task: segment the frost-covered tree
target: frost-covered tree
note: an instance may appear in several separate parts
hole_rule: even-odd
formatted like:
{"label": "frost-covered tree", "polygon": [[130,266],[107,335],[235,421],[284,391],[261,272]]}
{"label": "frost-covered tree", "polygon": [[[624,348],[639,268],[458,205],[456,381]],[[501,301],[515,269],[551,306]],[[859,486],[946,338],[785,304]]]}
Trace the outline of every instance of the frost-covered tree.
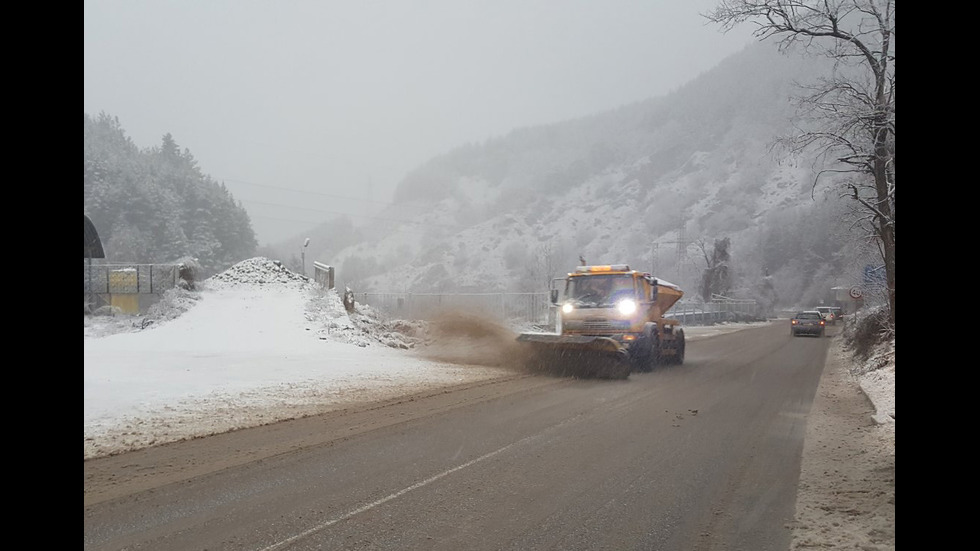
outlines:
{"label": "frost-covered tree", "polygon": [[711,300],[713,295],[725,295],[731,289],[733,276],[730,265],[731,256],[729,250],[731,243],[730,238],[726,237],[719,240],[715,240],[710,254],[704,241],[700,240],[696,243],[702,254],[706,266],[702,273],[700,290],[702,298],[706,302]]}
{"label": "frost-covered tree", "polygon": [[197,258],[204,277],[253,255],[257,244],[247,213],[233,198],[225,187],[201,172],[193,156],[186,148],[182,152],[171,134],[165,134],[159,146],[140,150],[125,134],[117,118],[101,113],[96,118],[85,115],[84,211],[99,230],[105,244],[107,260],[146,263],[170,263],[182,258]]}
{"label": "frost-covered tree", "polygon": [[798,103],[800,122],[797,133],[779,141],[794,153],[816,151],[818,159],[828,162],[820,175],[832,175],[842,194],[852,200],[863,223],[877,244],[886,275],[890,323],[894,325],[895,315],[895,0],[723,0],[704,17],[728,30],[743,23],[755,25],[754,35],[761,40],[775,38],[782,51],[789,51],[799,46],[804,53],[827,56],[834,61],[832,72],[813,86],[807,88]]}

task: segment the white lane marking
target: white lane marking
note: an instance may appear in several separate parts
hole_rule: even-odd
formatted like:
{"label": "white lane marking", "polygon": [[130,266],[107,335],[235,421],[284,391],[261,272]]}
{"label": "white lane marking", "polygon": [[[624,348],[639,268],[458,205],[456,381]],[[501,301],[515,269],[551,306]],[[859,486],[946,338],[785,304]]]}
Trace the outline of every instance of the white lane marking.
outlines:
{"label": "white lane marking", "polygon": [[451,474],[501,453],[520,443],[538,436],[532,436],[510,444],[499,449],[440,473],[390,495],[346,513],[272,545],[261,549],[260,551],[272,551],[342,521],[399,497],[411,491],[422,487]]}

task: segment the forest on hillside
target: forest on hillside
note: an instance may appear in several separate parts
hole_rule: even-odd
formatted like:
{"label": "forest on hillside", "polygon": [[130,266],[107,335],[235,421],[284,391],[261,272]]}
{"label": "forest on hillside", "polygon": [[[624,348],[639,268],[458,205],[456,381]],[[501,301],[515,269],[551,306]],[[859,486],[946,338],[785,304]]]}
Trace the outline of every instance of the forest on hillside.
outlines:
{"label": "forest on hillside", "polygon": [[84,211],[98,231],[108,263],[192,263],[202,272],[199,277],[207,277],[253,255],[258,244],[247,212],[234,198],[225,186],[203,173],[189,150],[181,150],[170,133],[163,135],[160,145],[141,149],[128,137],[117,118],[105,113],[92,116],[86,113],[84,119]]}
{"label": "forest on hillside", "polygon": [[[791,102],[800,82],[826,71],[825,60],[790,57],[762,44],[744,50],[670,94],[573,120],[515,130],[499,138],[461,146],[432,159],[407,174],[395,192],[395,206],[380,215],[386,219],[344,249],[313,252],[338,268],[338,281],[364,292],[529,292],[546,290],[552,278],[564,276],[584,258],[597,263],[629,263],[683,286],[690,299],[710,300],[713,294],[756,300],[773,308],[808,306],[832,300],[833,287],[861,284],[865,266],[877,262],[849,202],[839,194],[829,174],[817,185],[814,159],[779,155],[770,147],[777,137],[791,132],[798,119]],[[399,227],[386,221],[406,218],[409,212],[413,218]]]}
{"label": "forest on hillside", "polygon": [[[789,129],[794,116],[788,100],[799,77],[820,73],[815,67],[761,46],[748,49],[668,95],[565,122],[520,129],[481,144],[465,144],[427,161],[405,175],[388,210],[364,220],[352,215],[336,216],[283,243],[259,247],[247,213],[223,185],[202,172],[194,156],[166,133],[157,147],[138,148],[126,134],[118,119],[105,113],[85,118],[85,214],[93,221],[103,241],[109,262],[168,263],[196,259],[206,277],[252,256],[272,257],[298,273],[316,261],[337,267],[337,284],[362,292],[460,293],[475,292],[541,292],[585,257],[594,262],[628,263],[683,286],[689,298],[708,300],[714,295],[756,300],[770,308],[809,306],[831,300],[831,288],[861,284],[865,268],[880,263],[855,214],[830,185],[816,186],[810,160],[778,158],[769,149],[773,138]],[[313,242],[302,258],[295,243]]]}

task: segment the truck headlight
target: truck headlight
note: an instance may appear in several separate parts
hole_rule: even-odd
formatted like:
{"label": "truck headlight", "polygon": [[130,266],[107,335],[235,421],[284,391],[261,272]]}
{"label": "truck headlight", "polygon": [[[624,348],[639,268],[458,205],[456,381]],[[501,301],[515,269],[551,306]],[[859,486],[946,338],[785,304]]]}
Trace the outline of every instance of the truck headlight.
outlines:
{"label": "truck headlight", "polygon": [[637,310],[637,306],[635,301],[631,299],[624,299],[617,304],[618,311],[624,315],[629,315],[633,314]]}
{"label": "truck headlight", "polygon": [[567,302],[563,304],[562,308],[562,312],[568,314],[566,313],[570,313],[573,311],[573,307],[571,303]]}

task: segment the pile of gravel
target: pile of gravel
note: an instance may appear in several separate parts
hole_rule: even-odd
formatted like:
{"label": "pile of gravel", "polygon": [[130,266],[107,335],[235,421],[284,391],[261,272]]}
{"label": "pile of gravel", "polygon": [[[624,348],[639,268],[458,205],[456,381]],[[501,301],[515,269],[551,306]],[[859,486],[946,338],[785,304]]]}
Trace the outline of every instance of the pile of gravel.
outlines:
{"label": "pile of gravel", "polygon": [[311,281],[308,277],[291,271],[280,262],[263,257],[255,257],[237,263],[223,272],[207,279],[204,284],[208,289],[218,289],[245,285],[258,286],[274,285],[300,288],[308,285]]}

